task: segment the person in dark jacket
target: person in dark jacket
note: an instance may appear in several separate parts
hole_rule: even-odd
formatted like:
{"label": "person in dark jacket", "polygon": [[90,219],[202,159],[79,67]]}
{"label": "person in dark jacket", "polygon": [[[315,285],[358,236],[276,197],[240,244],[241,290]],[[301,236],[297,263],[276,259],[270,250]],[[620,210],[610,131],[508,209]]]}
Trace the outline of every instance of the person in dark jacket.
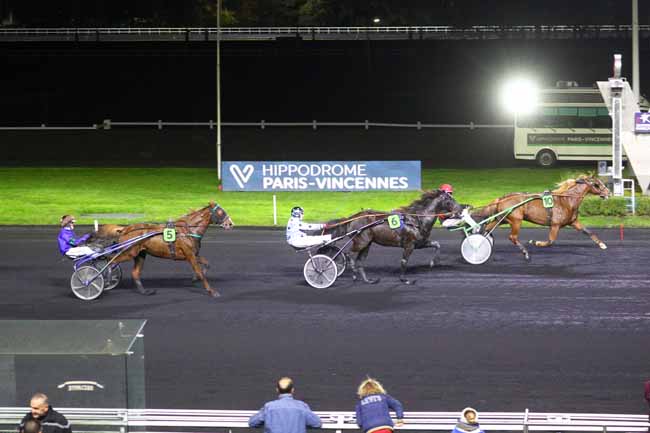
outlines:
{"label": "person in dark jacket", "polygon": [[452,433],[484,433],[479,424],[478,419],[478,412],[474,409],[470,407],[466,407],[462,412],[458,422],[455,427],[452,431]]}
{"label": "person in dark jacket", "polygon": [[31,410],[22,420],[19,427],[19,432],[24,433],[28,433],[25,427],[27,422],[34,421],[39,421],[42,433],[72,433],[71,425],[65,417],[53,409],[49,402],[48,397],[42,393],[37,393],[32,396],[30,403]]}
{"label": "person in dark jacket", "polygon": [[[404,424],[403,419],[404,414],[402,405],[399,401],[388,395],[382,385],[375,379],[368,377],[359,385],[357,394],[360,400],[356,403],[356,417],[357,425],[361,428],[364,433],[389,433],[393,431],[394,426],[400,427]],[[390,410],[395,411],[397,420],[394,425],[390,415]]]}

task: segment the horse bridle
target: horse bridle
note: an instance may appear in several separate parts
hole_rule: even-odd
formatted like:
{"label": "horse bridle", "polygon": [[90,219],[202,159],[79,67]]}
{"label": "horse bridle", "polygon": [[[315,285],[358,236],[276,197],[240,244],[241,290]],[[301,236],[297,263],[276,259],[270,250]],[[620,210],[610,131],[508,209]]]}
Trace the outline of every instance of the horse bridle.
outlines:
{"label": "horse bridle", "polygon": [[211,222],[215,224],[223,224],[224,221],[227,216],[227,212],[226,214],[224,210],[221,221],[215,216],[216,212],[220,209],[223,210],[218,204],[214,204],[216,205],[210,209],[211,218]]}

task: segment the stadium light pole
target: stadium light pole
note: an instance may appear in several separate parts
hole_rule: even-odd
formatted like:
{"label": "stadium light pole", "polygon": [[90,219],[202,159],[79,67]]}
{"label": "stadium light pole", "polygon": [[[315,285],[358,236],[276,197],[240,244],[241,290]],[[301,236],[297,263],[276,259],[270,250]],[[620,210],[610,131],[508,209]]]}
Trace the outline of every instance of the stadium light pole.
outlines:
{"label": "stadium light pole", "polygon": [[633,93],[638,104],[640,101],[640,84],[639,61],[639,28],[638,5],[638,0],[632,0],[632,49],[633,65],[632,69],[633,83]]}
{"label": "stadium light pole", "polygon": [[220,69],[221,69],[220,60],[221,24],[221,4],[222,0],[217,0],[217,39],[216,62],[216,83],[217,91],[216,89],[217,105],[216,103],[217,141],[216,149],[217,157],[217,168],[218,180],[222,180],[222,173],[221,134],[221,96]]}

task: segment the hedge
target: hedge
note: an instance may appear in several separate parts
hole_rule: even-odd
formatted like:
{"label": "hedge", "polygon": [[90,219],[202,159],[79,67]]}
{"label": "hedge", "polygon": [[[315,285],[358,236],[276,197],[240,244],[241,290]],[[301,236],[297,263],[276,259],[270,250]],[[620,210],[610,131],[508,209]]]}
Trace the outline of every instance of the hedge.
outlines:
{"label": "hedge", "polygon": [[[625,198],[619,197],[613,197],[605,200],[595,197],[589,197],[584,200],[580,208],[580,214],[586,216],[624,216],[628,215]],[[650,197],[647,197],[636,195],[636,215],[646,216],[650,216]]]}

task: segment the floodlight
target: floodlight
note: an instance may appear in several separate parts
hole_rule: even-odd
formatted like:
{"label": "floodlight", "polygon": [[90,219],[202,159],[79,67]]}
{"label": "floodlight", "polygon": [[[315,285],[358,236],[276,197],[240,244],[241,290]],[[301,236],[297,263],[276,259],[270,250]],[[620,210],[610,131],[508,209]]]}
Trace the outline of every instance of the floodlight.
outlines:
{"label": "floodlight", "polygon": [[532,80],[524,78],[516,78],[508,81],[502,88],[501,95],[502,103],[509,112],[516,114],[528,114],[534,111],[538,103],[539,92],[537,86]]}
{"label": "floodlight", "polygon": [[381,19],[377,17],[376,17],[374,18],[373,19],[373,23],[377,24],[380,23]]}

